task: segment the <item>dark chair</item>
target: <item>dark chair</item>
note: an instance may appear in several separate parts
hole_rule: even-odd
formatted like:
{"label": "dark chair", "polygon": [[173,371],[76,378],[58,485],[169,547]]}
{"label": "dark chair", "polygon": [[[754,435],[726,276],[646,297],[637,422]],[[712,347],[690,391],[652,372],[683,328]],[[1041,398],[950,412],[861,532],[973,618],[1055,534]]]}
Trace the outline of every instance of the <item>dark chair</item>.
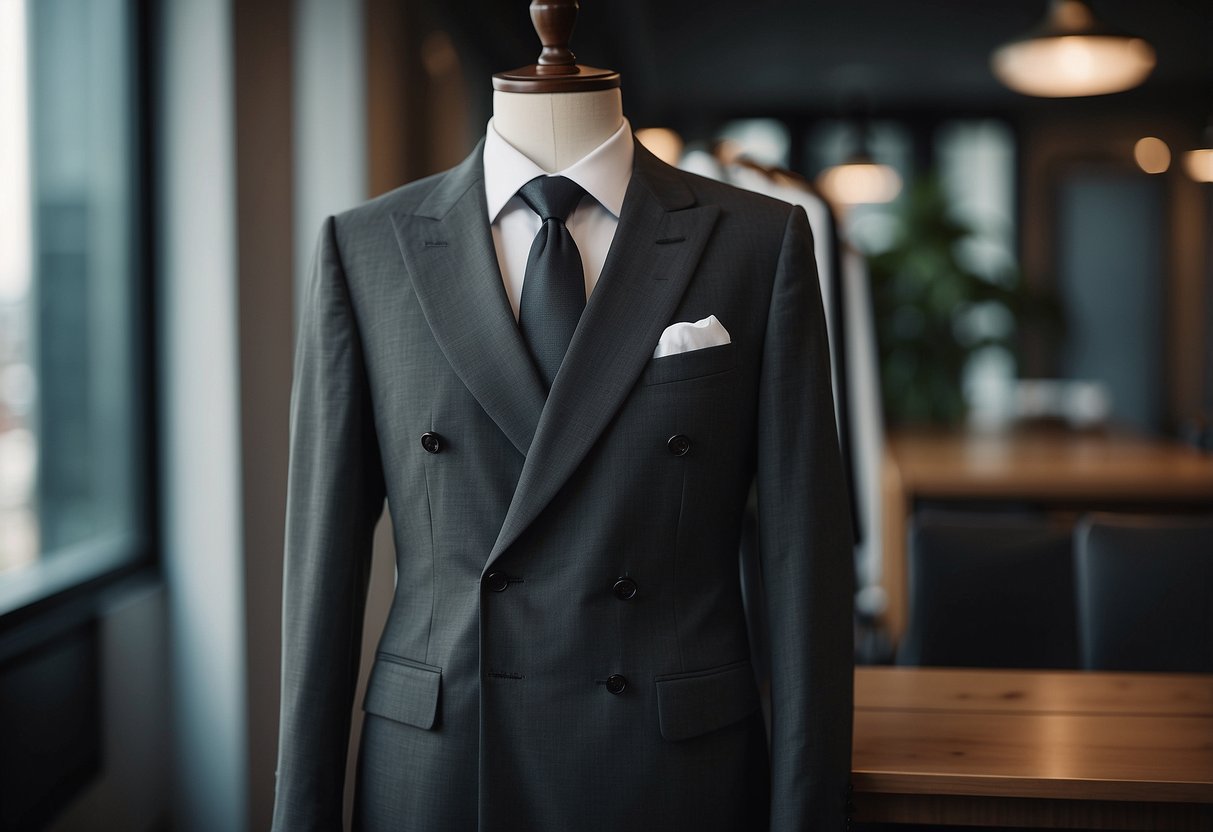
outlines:
{"label": "dark chair", "polygon": [[1099,513],[1086,516],[1075,529],[1076,571],[1081,641],[1081,666],[1086,669],[1133,671],[1213,672],[1213,515],[1182,516],[1119,515]]}
{"label": "dark chair", "polygon": [[1071,527],[1042,516],[982,512],[927,510],[918,512],[912,520],[909,545],[909,624],[898,649],[897,664],[930,666],[1032,668],[1077,668],[1078,656]]}

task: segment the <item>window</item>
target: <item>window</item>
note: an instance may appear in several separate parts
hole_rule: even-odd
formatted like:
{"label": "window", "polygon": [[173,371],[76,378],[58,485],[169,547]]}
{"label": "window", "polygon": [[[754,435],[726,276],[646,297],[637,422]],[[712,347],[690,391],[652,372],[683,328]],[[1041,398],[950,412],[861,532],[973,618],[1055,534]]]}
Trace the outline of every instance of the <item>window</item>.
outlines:
{"label": "window", "polygon": [[869,120],[819,119],[806,132],[806,161],[812,175],[860,150],[898,173],[904,185],[893,202],[849,206],[840,220],[844,238],[871,257],[877,332],[882,336],[882,367],[886,414],[899,421],[946,420],[965,414],[975,423],[994,423],[1004,418],[1017,371],[1013,349],[1018,314],[1025,315],[1027,297],[1017,270],[1015,208],[1016,144],[1011,126],[1000,117],[930,113],[910,118]]}
{"label": "window", "polygon": [[[1009,286],[1020,282],[1016,250],[1015,197],[1015,139],[1008,125],[997,119],[959,119],[941,124],[935,134],[935,159],[955,217],[973,232],[958,244],[957,258],[976,274],[993,283]],[[961,320],[970,340],[987,340],[995,342],[974,351],[965,365],[963,384],[972,422],[996,426],[1006,415],[1018,371],[1016,359],[1004,342],[1014,334],[1016,324],[1011,311],[1001,303],[989,302],[972,306]]]}
{"label": "window", "polygon": [[0,615],[134,561],[148,550],[148,442],[146,349],[148,322],[143,286],[139,96],[136,82],[140,41],[133,4],[127,0],[0,0]]}

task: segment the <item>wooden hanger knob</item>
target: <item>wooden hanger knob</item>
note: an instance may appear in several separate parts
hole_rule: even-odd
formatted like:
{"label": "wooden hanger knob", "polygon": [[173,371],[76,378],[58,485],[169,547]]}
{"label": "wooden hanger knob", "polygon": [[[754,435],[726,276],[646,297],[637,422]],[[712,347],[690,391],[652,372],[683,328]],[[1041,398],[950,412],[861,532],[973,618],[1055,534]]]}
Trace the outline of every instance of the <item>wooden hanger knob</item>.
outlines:
{"label": "wooden hanger knob", "polygon": [[537,63],[543,66],[570,66],[575,64],[575,55],[568,49],[579,8],[578,0],[533,0],[530,5],[530,13],[532,21],[543,47]]}

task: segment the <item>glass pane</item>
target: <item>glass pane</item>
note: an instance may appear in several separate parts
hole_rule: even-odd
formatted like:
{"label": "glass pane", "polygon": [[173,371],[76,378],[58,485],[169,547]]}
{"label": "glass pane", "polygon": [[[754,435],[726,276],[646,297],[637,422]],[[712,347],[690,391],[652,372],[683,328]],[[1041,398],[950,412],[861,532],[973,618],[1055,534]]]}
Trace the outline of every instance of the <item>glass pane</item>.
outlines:
{"label": "glass pane", "polygon": [[[957,244],[955,254],[960,264],[987,281],[1009,287],[1019,282],[1016,254],[1015,195],[1015,139],[1008,124],[996,119],[955,120],[942,125],[935,135],[935,158],[952,217],[971,232]],[[973,352],[965,363],[963,385],[972,423],[994,427],[1006,419],[1017,371],[1014,354],[1002,343],[992,343]],[[1000,341],[1013,335],[1015,318],[1007,306],[993,301],[971,305],[957,322],[971,341],[990,339]]]}
{"label": "glass pane", "polygon": [[0,0],[0,423],[0,603],[11,599],[12,588],[48,566],[57,567],[60,579],[72,576],[61,567],[71,562],[78,580],[97,570],[99,552],[129,551],[139,522],[138,503],[142,464],[138,442],[135,343],[140,323],[134,316],[137,281],[134,148],[131,12],[125,0]]}
{"label": "glass pane", "polygon": [[30,339],[31,251],[31,223],[29,205],[29,158],[25,18],[24,3],[17,0],[0,0],[0,574],[33,559],[37,551],[37,525],[33,510],[33,493],[36,452],[33,434],[33,412],[34,382]]}
{"label": "glass pane", "polygon": [[965,239],[959,255],[971,269],[991,280],[1003,281],[1016,269],[1014,208],[1015,142],[1009,126],[1001,120],[955,120],[944,125],[937,131],[935,153],[943,186],[948,195],[953,215],[975,233]]}

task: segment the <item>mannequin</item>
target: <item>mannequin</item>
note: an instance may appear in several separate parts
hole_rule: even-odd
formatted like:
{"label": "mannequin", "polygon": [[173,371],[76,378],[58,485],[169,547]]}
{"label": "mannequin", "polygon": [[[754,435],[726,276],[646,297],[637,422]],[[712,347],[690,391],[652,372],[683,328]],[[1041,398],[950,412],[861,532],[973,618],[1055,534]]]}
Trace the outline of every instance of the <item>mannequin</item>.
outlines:
{"label": "mannequin", "polygon": [[621,125],[623,118],[621,93],[618,88],[583,92],[529,93],[493,91],[493,124],[498,133],[509,143],[547,172],[552,173],[566,168],[586,155],[613,134]]}
{"label": "mannequin", "polygon": [[[494,75],[494,125],[461,163],[326,218],[319,234],[298,334],[292,383],[283,591],[282,696],[272,832],[332,832],[343,828],[352,709],[363,710],[349,828],[370,832],[536,832],[627,828],[636,832],[843,829],[847,815],[853,709],[853,545],[849,502],[834,416],[829,348],[809,222],[803,208],[677,170],[635,143],[622,112],[618,73],[576,64],[567,47],[577,0],[534,0],[530,10],[544,48],[537,64]],[[590,231],[578,252],[609,250],[552,382],[545,386],[503,290],[490,210],[511,249],[518,236],[505,220],[541,218],[503,205],[540,171],[563,174],[588,192],[566,218]],[[738,564],[744,494],[756,484],[759,563],[767,583],[771,727],[765,730]],[[356,698],[375,530],[386,509],[392,525],[397,575],[391,612],[377,637],[362,698]],[[720,337],[707,344],[685,337],[687,329],[714,318]],[[538,236],[522,239],[527,260]]]}

